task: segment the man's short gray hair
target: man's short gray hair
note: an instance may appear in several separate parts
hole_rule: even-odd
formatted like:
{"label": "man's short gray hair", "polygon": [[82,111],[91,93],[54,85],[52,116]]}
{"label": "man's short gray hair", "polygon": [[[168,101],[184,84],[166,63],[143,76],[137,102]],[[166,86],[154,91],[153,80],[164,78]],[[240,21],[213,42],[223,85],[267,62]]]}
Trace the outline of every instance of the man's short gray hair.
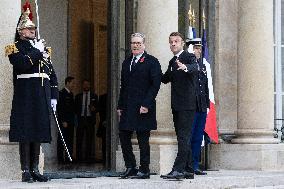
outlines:
{"label": "man's short gray hair", "polygon": [[143,44],[145,41],[145,35],[142,33],[133,33],[132,35],[131,33],[131,38],[135,37],[139,37],[143,39]]}

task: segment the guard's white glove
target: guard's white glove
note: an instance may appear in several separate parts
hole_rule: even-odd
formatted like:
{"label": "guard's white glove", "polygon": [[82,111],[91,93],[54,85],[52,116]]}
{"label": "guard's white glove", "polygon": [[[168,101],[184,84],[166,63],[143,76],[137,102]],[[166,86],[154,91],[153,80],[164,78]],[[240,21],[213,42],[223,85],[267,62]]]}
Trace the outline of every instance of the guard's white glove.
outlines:
{"label": "guard's white glove", "polygon": [[36,48],[41,52],[43,53],[45,48],[45,40],[43,39],[39,39],[41,40],[34,39],[36,40],[30,40],[31,45],[35,48]]}
{"label": "guard's white glove", "polygon": [[55,99],[51,99],[51,106],[54,112],[55,111],[56,111],[57,100]]}
{"label": "guard's white glove", "polygon": [[187,51],[190,53],[193,53],[194,55],[193,46],[191,43],[188,47]]}
{"label": "guard's white glove", "polygon": [[43,52],[43,56],[46,60],[47,59],[49,58],[49,54],[45,51]]}

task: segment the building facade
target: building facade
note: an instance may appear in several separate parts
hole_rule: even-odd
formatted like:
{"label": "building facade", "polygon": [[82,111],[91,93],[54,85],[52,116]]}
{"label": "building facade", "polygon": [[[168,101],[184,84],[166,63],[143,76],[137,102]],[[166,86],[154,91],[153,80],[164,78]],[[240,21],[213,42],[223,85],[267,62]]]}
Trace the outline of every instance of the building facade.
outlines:
{"label": "building facade", "polygon": [[[274,137],[274,119],[281,118],[283,113],[282,92],[282,39],[281,35],[283,0],[266,1],[262,0],[218,0],[214,1],[204,0],[128,0],[48,0],[39,2],[40,34],[53,49],[53,63],[62,89],[65,76],[71,75],[76,78],[76,92],[80,92],[80,81],[86,77],[90,79],[96,93],[101,95],[106,93],[108,97],[107,106],[107,130],[106,151],[107,167],[120,171],[124,169],[124,165],[118,140],[116,107],[118,98],[120,71],[122,61],[129,52],[129,37],[132,32],[141,32],[146,35],[147,51],[158,58],[164,72],[172,55],[169,48],[168,39],[169,34],[174,31],[179,31],[183,34],[187,34],[189,3],[196,11],[197,19],[196,26],[199,36],[201,29],[201,13],[204,8],[207,19],[207,27],[210,61],[213,66],[213,80],[217,114],[218,128],[220,136],[220,144],[210,144],[208,152],[208,166],[212,169],[240,169],[263,170],[283,170],[284,148],[279,139]],[[4,9],[0,13],[3,22],[0,45],[3,49],[0,53],[0,150],[1,178],[19,178],[20,172],[18,145],[8,141],[9,121],[13,89],[12,84],[12,70],[8,60],[4,55],[4,48],[6,44],[12,43],[23,0],[3,0]],[[170,87],[162,84],[157,99],[157,112],[158,130],[151,133],[151,170],[158,173],[164,173],[169,171],[174,160],[176,151],[176,140],[172,120],[170,105]],[[53,143],[43,145],[44,162],[42,164],[45,170],[56,171],[56,128],[53,124]],[[96,148],[100,148],[98,139]],[[95,155],[101,157],[101,152]],[[280,120],[276,123],[282,124]]]}

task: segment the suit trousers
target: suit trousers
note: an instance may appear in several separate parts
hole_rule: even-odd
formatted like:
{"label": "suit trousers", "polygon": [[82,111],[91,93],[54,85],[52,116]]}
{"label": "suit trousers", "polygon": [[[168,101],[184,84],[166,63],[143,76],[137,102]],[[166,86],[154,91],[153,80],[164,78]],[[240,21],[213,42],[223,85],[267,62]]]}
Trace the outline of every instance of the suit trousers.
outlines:
{"label": "suit trousers", "polygon": [[178,143],[178,152],[173,166],[173,170],[180,172],[184,172],[187,164],[187,162],[192,162],[192,159],[191,144],[188,139],[191,138],[192,125],[193,123],[195,111],[191,110],[177,111],[173,110],[172,113],[173,113],[173,117],[174,125]]}
{"label": "suit trousers", "polygon": [[[95,151],[94,147],[95,147],[93,143],[94,143],[94,139],[95,137],[94,133],[95,125],[93,122],[93,118],[90,116],[86,117],[80,117],[79,120],[79,124],[76,130],[76,140],[77,146],[76,144],[77,154],[77,160],[80,161],[88,160],[89,161],[93,159],[93,153],[91,152]],[[84,143],[86,144],[85,149],[84,147]]]}
{"label": "suit trousers", "polygon": [[206,123],[207,112],[196,112],[195,115],[192,128],[192,133],[191,138],[188,139],[191,140],[191,144],[193,163],[193,168],[194,170],[199,169],[199,163],[201,150],[201,146],[204,134],[205,123]]}
{"label": "suit trousers", "polygon": [[[144,173],[148,173],[150,172],[149,168],[150,160],[150,147],[149,143],[150,131],[136,131],[139,146],[140,152],[140,165],[139,170]],[[133,132],[133,131],[124,130],[120,130],[119,133],[120,140],[123,156],[125,163],[126,168],[135,168],[136,166],[136,162],[135,157],[133,153],[132,142],[131,144],[131,139]]]}

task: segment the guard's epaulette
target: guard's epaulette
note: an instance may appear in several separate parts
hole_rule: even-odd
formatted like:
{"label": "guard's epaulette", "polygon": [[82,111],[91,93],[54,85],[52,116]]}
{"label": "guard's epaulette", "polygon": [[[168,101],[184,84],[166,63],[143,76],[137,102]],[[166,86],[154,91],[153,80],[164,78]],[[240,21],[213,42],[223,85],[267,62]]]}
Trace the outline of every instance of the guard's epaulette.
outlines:
{"label": "guard's epaulette", "polygon": [[10,44],[5,47],[5,56],[11,55],[12,54],[20,52],[19,51],[16,46],[14,42],[13,44]]}
{"label": "guard's epaulette", "polygon": [[52,52],[52,48],[50,47],[46,47],[47,52],[50,57],[51,57]]}

